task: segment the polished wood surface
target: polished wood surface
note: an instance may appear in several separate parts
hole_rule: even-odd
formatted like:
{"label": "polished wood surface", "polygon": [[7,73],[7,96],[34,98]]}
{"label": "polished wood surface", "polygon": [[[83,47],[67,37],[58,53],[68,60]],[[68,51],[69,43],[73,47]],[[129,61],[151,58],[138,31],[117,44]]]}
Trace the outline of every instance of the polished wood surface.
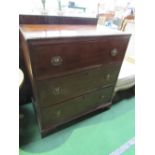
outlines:
{"label": "polished wood surface", "polygon": [[21,39],[25,61],[28,69],[34,96],[34,104],[40,129],[42,136],[63,124],[97,110],[108,107],[111,103],[114,88],[128,44],[130,38],[130,34],[119,32],[103,27],[97,27],[93,25],[24,25],[20,25],[20,31]]}
{"label": "polished wood surface", "polygon": [[111,99],[111,94],[113,91],[113,87],[108,87],[110,88],[100,89],[98,90],[92,93],[92,92],[83,96],[78,97],[73,99],[66,102],[64,102],[58,105],[54,105],[54,106],[42,109],[41,114],[42,112],[43,127],[46,128],[47,128],[53,124],[53,129],[54,127],[54,126],[62,124],[62,123],[79,116],[84,113],[85,113],[90,110],[98,107],[101,106],[101,103],[105,104],[106,103]]}
{"label": "polished wood surface", "polygon": [[120,63],[118,64],[105,66],[103,67],[99,67],[85,71],[77,73],[75,73],[71,75],[63,76],[55,78],[45,80],[37,81],[39,90],[39,95],[41,107],[45,107],[60,103],[65,101],[82,95],[96,90],[99,88],[107,87],[108,86],[113,85],[118,75],[121,64]]}
{"label": "polished wood surface", "polygon": [[128,33],[115,30],[102,26],[99,27],[95,25],[42,25],[44,24],[38,25],[40,24],[35,25],[21,24],[20,27],[21,31],[22,31],[24,36],[26,40],[42,39],[53,38],[73,37],[82,37],[95,36],[112,35],[124,35],[128,34]]}
{"label": "polished wood surface", "polygon": [[[96,25],[97,23],[98,18],[82,17],[71,17],[61,16],[37,15],[25,15],[21,14],[23,15],[19,15],[19,24],[42,24],[46,25],[51,24],[60,24],[83,25]],[[22,50],[21,45],[21,41],[19,44],[19,68],[21,68],[23,70],[24,74],[24,82],[22,86],[22,89],[20,89],[20,104],[23,104],[31,102],[32,94],[32,89],[30,83],[30,79],[29,81],[27,70],[24,62]]]}
{"label": "polished wood surface", "polygon": [[97,18],[83,17],[75,17],[59,16],[51,16],[47,15],[49,16],[43,15],[19,15],[19,24],[47,24],[45,25],[52,24],[61,24],[65,25],[64,24],[80,25],[84,24],[82,25],[96,25],[97,23],[98,18],[97,20]]}
{"label": "polished wood surface", "polygon": [[[80,69],[89,68],[97,65],[97,66],[113,62],[119,62],[123,59],[124,55],[128,42],[128,36],[119,37],[121,36],[114,37],[113,35],[113,37],[109,37],[93,38],[93,40],[89,40],[85,39],[79,41],[76,39],[75,41],[71,39],[67,40],[67,39],[60,40],[55,42],[54,39],[52,42],[48,43],[45,45],[40,44],[40,45],[33,46],[33,52],[31,52],[32,62],[36,72],[34,72],[34,76],[38,79],[49,78],[49,76],[52,77],[65,74],[76,70],[77,71]],[[51,60],[57,56],[59,56],[62,62],[59,66],[56,66],[52,64]],[[111,53],[113,49],[117,49],[118,53],[116,56],[112,56]],[[44,61],[41,60],[44,58]]]}
{"label": "polished wood surface", "polygon": [[[100,105],[93,106],[93,108],[87,109],[86,110],[86,111],[81,113],[80,115],[76,115],[71,117],[69,117],[65,120],[64,120],[61,122],[51,125],[50,121],[49,120],[49,125],[45,124],[46,126],[40,130],[42,137],[43,138],[48,135],[58,131],[76,123],[78,123],[78,122],[93,116],[96,114],[101,113],[99,112],[104,112],[106,110],[110,109],[112,105],[110,100],[110,102],[104,102],[102,105],[100,102]],[[41,118],[44,120],[46,120],[46,117],[45,119]],[[50,115],[49,118],[51,118]],[[42,115],[43,117],[43,112]]]}

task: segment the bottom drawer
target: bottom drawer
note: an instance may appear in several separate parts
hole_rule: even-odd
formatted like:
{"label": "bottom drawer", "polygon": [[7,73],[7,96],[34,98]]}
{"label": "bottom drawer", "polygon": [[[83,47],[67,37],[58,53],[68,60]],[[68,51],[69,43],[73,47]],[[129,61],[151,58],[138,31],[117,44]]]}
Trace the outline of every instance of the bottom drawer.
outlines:
{"label": "bottom drawer", "polygon": [[106,103],[111,101],[113,90],[114,87],[110,87],[108,88],[100,89],[100,90],[93,92],[90,93],[79,97],[71,100],[69,100],[60,104],[57,104],[53,106],[46,108],[42,109],[41,115],[42,121],[42,128],[53,127],[64,123],[68,121],[72,120],[77,117],[87,112],[96,108],[102,104]]}

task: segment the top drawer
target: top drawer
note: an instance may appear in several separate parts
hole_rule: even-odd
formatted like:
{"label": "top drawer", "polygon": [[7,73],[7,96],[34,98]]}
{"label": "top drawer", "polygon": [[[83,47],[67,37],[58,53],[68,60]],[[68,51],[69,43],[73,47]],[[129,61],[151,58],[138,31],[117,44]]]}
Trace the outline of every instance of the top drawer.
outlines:
{"label": "top drawer", "polygon": [[58,42],[52,42],[48,43],[44,42],[44,44],[40,44],[31,47],[32,50],[30,54],[31,54],[32,63],[34,71],[34,76],[38,79],[46,78],[60,75],[74,70],[74,71],[82,68],[84,69],[93,66],[106,64],[116,62],[121,62],[124,57],[125,52],[128,44],[129,36],[125,36],[124,35],[120,36],[106,36],[98,38],[92,39],[86,39],[82,41],[68,41],[62,42],[56,43]]}

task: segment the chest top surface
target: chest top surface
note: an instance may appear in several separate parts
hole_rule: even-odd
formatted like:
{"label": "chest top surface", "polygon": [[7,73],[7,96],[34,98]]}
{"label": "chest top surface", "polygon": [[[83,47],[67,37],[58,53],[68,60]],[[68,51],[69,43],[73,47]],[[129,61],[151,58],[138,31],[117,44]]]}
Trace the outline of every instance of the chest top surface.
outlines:
{"label": "chest top surface", "polygon": [[22,24],[24,25],[20,25],[20,29],[26,40],[45,39],[55,38],[80,37],[90,37],[103,36],[120,35],[129,35],[129,33],[123,32],[117,30],[111,29],[107,27],[103,26],[89,25],[42,25],[38,24],[34,25],[26,24]]}

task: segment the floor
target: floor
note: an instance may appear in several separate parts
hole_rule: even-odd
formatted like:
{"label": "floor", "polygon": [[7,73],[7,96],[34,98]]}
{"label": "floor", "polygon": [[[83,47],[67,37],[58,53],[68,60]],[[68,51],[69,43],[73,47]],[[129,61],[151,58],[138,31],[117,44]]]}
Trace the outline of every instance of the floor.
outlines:
{"label": "floor", "polygon": [[128,155],[135,155],[134,139],[135,131],[134,132],[135,124],[134,120],[135,110],[135,97],[131,97],[120,101],[115,104],[108,110],[104,112],[99,113],[95,115],[61,130],[58,131],[42,139],[41,139],[31,103],[21,107],[21,111],[24,113],[24,117],[20,125],[23,126],[23,130],[21,130],[20,137],[20,145],[19,154],[22,155],[121,155],[119,154]]}

